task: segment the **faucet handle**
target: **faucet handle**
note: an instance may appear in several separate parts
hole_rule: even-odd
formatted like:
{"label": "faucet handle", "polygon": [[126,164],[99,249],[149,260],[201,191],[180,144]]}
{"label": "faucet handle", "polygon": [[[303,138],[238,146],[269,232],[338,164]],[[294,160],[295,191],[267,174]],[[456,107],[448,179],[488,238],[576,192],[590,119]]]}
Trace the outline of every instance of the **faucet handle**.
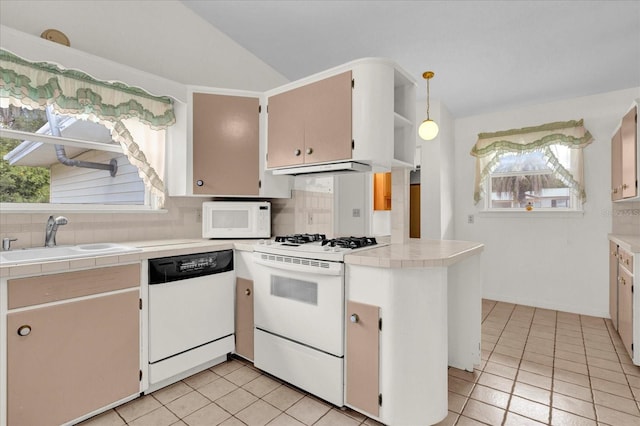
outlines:
{"label": "faucet handle", "polygon": [[9,237],[7,238],[3,238],[2,241],[2,247],[3,251],[7,251],[11,250],[11,242],[17,241],[19,239],[15,238]]}

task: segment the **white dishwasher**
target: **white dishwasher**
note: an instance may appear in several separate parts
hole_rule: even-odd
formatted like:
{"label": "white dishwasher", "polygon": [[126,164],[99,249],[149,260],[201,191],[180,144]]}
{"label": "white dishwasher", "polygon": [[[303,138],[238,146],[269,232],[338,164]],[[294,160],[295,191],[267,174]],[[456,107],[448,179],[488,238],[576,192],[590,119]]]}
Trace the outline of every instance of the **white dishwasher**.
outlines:
{"label": "white dishwasher", "polygon": [[148,392],[158,389],[225,360],[228,354],[235,350],[234,328],[234,301],[235,275],[233,269],[233,250],[218,251],[153,259],[149,260],[149,387]]}

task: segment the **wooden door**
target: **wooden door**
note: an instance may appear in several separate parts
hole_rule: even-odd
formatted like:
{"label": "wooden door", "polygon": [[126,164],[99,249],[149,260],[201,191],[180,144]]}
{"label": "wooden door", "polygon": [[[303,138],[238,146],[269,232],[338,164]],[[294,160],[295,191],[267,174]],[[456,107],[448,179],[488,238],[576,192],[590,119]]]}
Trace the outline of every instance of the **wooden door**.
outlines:
{"label": "wooden door", "polygon": [[338,75],[321,80],[305,86],[306,103],[305,108],[305,143],[304,160],[307,164],[349,159],[352,155],[352,83],[351,70]]}
{"label": "wooden door", "polygon": [[637,109],[633,107],[623,118],[621,126],[621,139],[622,161],[621,173],[622,177],[622,198],[634,197],[638,194],[637,182],[638,178],[637,173],[637,156],[636,152],[637,148]]}
{"label": "wooden door", "polygon": [[420,222],[421,218],[420,197],[420,184],[411,184],[410,187],[410,238],[420,238],[421,233]]}
{"label": "wooden door", "polygon": [[258,98],[199,93],[194,93],[192,109],[193,123],[193,193],[201,195],[259,195],[259,102]]}
{"label": "wooden door", "polygon": [[242,278],[236,278],[236,311],[235,326],[236,348],[236,353],[241,356],[250,360],[254,360],[254,312],[253,289],[253,281]]}
{"label": "wooden door", "polygon": [[632,290],[633,282],[633,277],[624,268],[620,267],[618,271],[619,278],[618,281],[618,331],[623,343],[632,359],[633,357],[632,345],[633,341],[633,294]]}
{"label": "wooden door", "polygon": [[139,290],[116,294],[16,312],[7,314],[8,425],[58,425],[140,392],[139,373],[140,369]]}
{"label": "wooden door", "polygon": [[609,307],[610,315],[613,325],[616,330],[618,329],[618,258],[617,256],[618,248],[616,243],[610,241],[609,268]]}
{"label": "wooden door", "polygon": [[269,97],[268,102],[268,137],[267,144],[268,148],[267,163],[268,168],[298,165],[304,162],[304,139],[305,135],[304,124],[304,105],[307,99],[305,86]]}
{"label": "wooden door", "polygon": [[611,198],[613,202],[622,198],[622,148],[621,129],[618,129],[612,138],[611,159]]}
{"label": "wooden door", "polygon": [[374,210],[391,210],[391,172],[385,173],[373,173]]}
{"label": "wooden door", "polygon": [[347,301],[346,322],[346,404],[375,416],[379,416],[379,329],[380,307],[351,301]]}

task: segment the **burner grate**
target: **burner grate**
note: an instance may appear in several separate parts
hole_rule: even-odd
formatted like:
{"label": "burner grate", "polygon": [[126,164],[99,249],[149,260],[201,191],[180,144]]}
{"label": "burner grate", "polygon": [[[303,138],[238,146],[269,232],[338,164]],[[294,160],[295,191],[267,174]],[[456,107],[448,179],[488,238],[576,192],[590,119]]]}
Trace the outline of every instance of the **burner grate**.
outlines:
{"label": "burner grate", "polygon": [[327,240],[322,240],[322,245],[328,245],[331,247],[338,247],[355,249],[370,246],[378,244],[374,237],[343,237]]}
{"label": "burner grate", "polygon": [[327,236],[324,234],[292,234],[294,235],[280,236],[275,236],[275,242],[289,243],[296,244],[304,244],[312,242],[325,241]]}

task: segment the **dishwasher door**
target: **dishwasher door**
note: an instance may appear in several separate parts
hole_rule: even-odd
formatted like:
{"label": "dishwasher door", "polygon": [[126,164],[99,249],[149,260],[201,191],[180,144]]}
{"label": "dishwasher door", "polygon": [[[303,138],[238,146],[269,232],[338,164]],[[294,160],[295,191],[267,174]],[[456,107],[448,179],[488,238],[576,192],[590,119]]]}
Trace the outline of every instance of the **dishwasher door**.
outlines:
{"label": "dishwasher door", "polygon": [[[228,263],[226,256],[218,255],[216,262],[217,271],[208,270],[206,275],[196,276],[189,270],[189,278],[183,279],[184,274],[179,274],[170,281],[149,285],[149,363],[154,363],[199,347],[228,336],[234,334],[234,320],[235,272],[227,267],[222,268],[221,265]],[[175,261],[178,269],[185,269],[187,265],[201,265],[203,256],[191,259],[182,257],[178,262],[173,258],[163,259],[165,263]],[[234,265],[231,257],[230,264]]]}

